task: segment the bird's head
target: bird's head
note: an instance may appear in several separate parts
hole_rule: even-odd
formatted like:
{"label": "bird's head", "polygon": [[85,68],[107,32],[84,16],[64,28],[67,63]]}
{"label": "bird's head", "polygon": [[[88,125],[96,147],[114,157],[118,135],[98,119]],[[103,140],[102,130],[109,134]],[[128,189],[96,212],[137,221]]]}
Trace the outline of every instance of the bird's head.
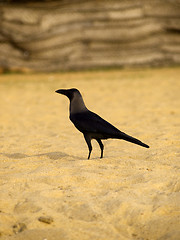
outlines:
{"label": "bird's head", "polygon": [[61,89],[54,91],[57,93],[62,94],[68,97],[70,101],[76,96],[78,95],[81,96],[81,95],[78,89],[73,88],[71,89]]}

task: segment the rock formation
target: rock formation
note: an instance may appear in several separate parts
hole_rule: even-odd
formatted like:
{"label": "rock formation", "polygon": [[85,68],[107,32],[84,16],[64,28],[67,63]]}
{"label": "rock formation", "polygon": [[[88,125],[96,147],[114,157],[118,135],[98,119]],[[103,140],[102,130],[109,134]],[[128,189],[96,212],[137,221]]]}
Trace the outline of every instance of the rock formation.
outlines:
{"label": "rock formation", "polygon": [[3,70],[14,70],[53,71],[79,69],[88,69],[106,67],[143,66],[157,66],[176,65],[180,63],[180,2],[177,0],[139,0],[135,1],[131,0],[126,0],[122,1],[116,0],[76,0],[72,1],[68,0],[24,1],[5,1],[0,0],[0,68]]}

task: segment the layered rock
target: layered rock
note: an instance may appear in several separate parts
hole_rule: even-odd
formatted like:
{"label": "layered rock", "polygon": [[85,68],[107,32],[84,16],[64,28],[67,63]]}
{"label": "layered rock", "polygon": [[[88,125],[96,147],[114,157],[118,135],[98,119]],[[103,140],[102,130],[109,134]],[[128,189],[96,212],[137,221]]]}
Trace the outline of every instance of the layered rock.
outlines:
{"label": "layered rock", "polygon": [[57,1],[12,1],[0,3],[0,68],[6,70],[17,70],[54,71],[76,69],[86,69],[106,67],[142,66],[153,66],[176,65],[180,63],[180,3],[176,0],[172,1],[168,0],[163,1],[159,0],[155,1],[140,0],[136,1],[128,0],[123,1],[113,0],[90,1],[86,0],[76,1],[65,0]]}

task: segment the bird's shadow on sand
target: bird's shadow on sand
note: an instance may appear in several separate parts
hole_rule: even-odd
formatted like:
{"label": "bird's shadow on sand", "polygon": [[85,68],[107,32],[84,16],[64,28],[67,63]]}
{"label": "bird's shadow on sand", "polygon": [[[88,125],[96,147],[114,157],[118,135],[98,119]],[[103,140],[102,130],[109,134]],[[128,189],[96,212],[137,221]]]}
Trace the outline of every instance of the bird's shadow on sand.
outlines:
{"label": "bird's shadow on sand", "polygon": [[10,153],[12,154],[6,153],[0,153],[0,155],[2,155],[12,159],[20,159],[34,157],[40,157],[44,156],[47,157],[52,160],[58,160],[63,158],[68,157],[72,160],[83,160],[83,159],[76,156],[65,154],[67,153],[61,152],[46,152],[48,153],[43,153],[39,154],[29,155],[21,153]]}

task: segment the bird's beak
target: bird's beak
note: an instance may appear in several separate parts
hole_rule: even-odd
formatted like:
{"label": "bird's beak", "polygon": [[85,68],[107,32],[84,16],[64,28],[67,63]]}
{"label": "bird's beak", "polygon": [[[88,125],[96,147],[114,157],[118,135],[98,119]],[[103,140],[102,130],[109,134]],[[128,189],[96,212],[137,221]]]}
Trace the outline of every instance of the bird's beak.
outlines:
{"label": "bird's beak", "polygon": [[67,95],[67,90],[63,89],[58,89],[60,90],[56,90],[55,92],[60,94]]}
{"label": "bird's beak", "polygon": [[69,101],[72,97],[72,96],[71,92],[67,89],[58,89],[60,90],[56,90],[55,92],[61,94],[62,94],[69,98]]}

